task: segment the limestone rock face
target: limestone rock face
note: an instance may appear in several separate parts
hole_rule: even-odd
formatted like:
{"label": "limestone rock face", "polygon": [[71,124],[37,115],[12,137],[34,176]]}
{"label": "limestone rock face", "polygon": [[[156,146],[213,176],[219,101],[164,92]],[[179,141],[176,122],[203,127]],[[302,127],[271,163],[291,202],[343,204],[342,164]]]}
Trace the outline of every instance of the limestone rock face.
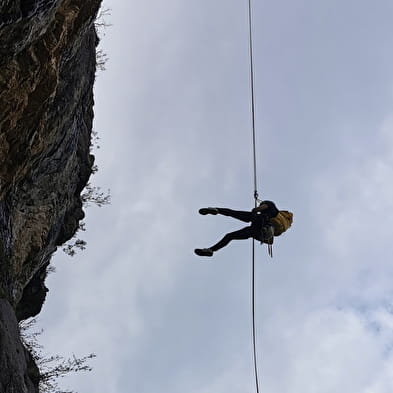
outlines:
{"label": "limestone rock face", "polygon": [[0,392],[38,392],[38,382],[35,367],[20,343],[17,321],[39,313],[47,291],[44,281],[50,258],[57,247],[72,237],[84,215],[80,195],[90,176],[94,158],[90,153],[90,138],[93,116],[93,86],[96,66],[95,49],[98,42],[94,22],[101,0],[0,0]]}
{"label": "limestone rock face", "polygon": [[39,371],[32,357],[20,342],[19,333],[15,326],[17,326],[14,310],[6,300],[0,298],[0,363],[1,367],[0,376],[0,392],[5,392],[9,393],[14,392],[38,392],[39,376]]}

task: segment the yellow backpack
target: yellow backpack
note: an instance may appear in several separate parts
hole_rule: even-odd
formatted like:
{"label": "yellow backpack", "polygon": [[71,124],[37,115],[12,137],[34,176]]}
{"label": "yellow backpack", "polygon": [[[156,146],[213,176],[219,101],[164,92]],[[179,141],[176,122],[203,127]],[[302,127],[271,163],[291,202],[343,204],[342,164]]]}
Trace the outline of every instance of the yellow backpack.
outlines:
{"label": "yellow backpack", "polygon": [[270,221],[274,229],[274,236],[279,236],[284,232],[292,225],[293,219],[293,213],[283,210],[284,211],[279,211],[279,212],[276,217],[270,219]]}

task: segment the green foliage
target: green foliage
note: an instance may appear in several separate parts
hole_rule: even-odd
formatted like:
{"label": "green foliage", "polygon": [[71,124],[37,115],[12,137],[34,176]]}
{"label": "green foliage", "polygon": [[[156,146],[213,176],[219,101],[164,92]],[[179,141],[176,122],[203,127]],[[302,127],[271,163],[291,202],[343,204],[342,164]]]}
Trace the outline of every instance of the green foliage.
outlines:
{"label": "green foliage", "polygon": [[[110,191],[108,188],[107,192],[103,192],[100,187],[91,185],[90,181],[86,186],[81,195],[81,199],[84,209],[93,205],[100,207],[110,204]],[[80,221],[78,229],[76,234],[71,240],[65,244],[63,248],[63,252],[70,256],[74,256],[78,251],[82,251],[86,248],[87,242],[84,240],[77,237],[76,236],[80,231],[84,231],[86,230],[84,221]],[[93,130],[91,135],[90,150],[92,153],[96,150],[100,149],[99,141],[100,139],[97,132]],[[92,171],[93,176],[98,170],[98,166],[93,164]]]}
{"label": "green foliage", "polygon": [[59,387],[58,380],[66,376],[71,373],[88,372],[92,370],[92,369],[87,362],[95,357],[95,354],[90,354],[79,358],[74,355],[70,358],[65,358],[59,355],[52,355],[50,356],[43,354],[43,349],[42,345],[38,343],[38,338],[43,332],[43,330],[34,331],[33,329],[36,323],[36,319],[31,319],[20,323],[20,330],[22,341],[31,354],[38,367],[40,372],[39,389],[40,393],[76,393],[73,391],[63,390]]}
{"label": "green foliage", "polygon": [[99,207],[101,207],[105,205],[110,204],[110,191],[109,189],[106,193],[102,192],[100,187],[93,186],[89,183],[88,183],[85,188],[83,193],[81,195],[82,202],[85,208],[93,204]]}
{"label": "green foliage", "polygon": [[[107,22],[107,17],[109,17],[111,10],[108,8],[102,8],[98,14],[95,22],[95,26],[97,33],[99,37],[105,36],[105,32],[107,28],[111,26],[111,24]],[[96,64],[97,70],[102,71],[106,70],[106,64],[108,60],[108,56],[101,48],[97,47],[96,54]]]}
{"label": "green foliage", "polygon": [[87,242],[85,240],[79,239],[77,239],[72,242],[67,242],[63,248],[63,252],[68,255],[70,256],[74,256],[76,254],[77,250],[82,251],[86,249]]}
{"label": "green foliage", "polygon": [[[93,186],[89,181],[81,195],[81,200],[85,208],[94,205],[101,207],[110,203],[110,189],[106,192],[102,191],[101,187]],[[106,30],[111,24],[107,22],[107,17],[109,17],[111,10],[108,8],[101,8],[94,23],[97,33],[100,37],[104,36]],[[75,237],[64,245],[63,250],[68,256],[74,256],[77,252],[85,249],[87,244],[85,240]],[[97,47],[96,54],[96,61],[97,69],[102,71],[105,70],[105,65],[108,59],[107,55],[102,49]],[[98,132],[92,129],[90,145],[90,152],[100,149]],[[77,233],[80,231],[85,231],[85,223],[81,221]],[[98,171],[98,166],[93,164],[92,171],[92,176]]]}

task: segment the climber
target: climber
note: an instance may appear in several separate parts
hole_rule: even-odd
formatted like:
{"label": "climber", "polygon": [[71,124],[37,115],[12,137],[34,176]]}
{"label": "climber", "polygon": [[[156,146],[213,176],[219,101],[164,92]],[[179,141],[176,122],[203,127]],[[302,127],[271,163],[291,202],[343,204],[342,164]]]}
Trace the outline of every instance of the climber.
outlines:
{"label": "climber", "polygon": [[254,208],[251,212],[245,211],[240,211],[224,208],[211,207],[205,208],[201,208],[198,212],[202,215],[206,215],[210,214],[215,215],[219,214],[235,218],[244,222],[250,222],[250,225],[237,231],[226,234],[219,242],[209,248],[195,249],[194,252],[200,256],[212,256],[214,252],[224,247],[233,240],[241,240],[251,238],[267,244],[273,244],[273,238],[280,235],[288,229],[292,225],[293,213],[286,211],[280,211],[272,201],[265,200],[260,203],[259,206]]}

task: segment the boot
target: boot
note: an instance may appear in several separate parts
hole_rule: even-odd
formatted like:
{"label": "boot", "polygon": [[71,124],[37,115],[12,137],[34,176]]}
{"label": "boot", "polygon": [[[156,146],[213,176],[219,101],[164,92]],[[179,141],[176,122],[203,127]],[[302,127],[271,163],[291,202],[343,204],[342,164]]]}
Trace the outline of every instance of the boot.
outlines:
{"label": "boot", "polygon": [[218,208],[210,207],[206,208],[202,208],[199,210],[199,214],[204,215],[210,214],[215,215],[219,214],[218,213]]}
{"label": "boot", "polygon": [[199,256],[206,256],[211,257],[213,255],[213,251],[209,248],[198,249],[198,248],[194,250],[195,254],[197,254]]}

